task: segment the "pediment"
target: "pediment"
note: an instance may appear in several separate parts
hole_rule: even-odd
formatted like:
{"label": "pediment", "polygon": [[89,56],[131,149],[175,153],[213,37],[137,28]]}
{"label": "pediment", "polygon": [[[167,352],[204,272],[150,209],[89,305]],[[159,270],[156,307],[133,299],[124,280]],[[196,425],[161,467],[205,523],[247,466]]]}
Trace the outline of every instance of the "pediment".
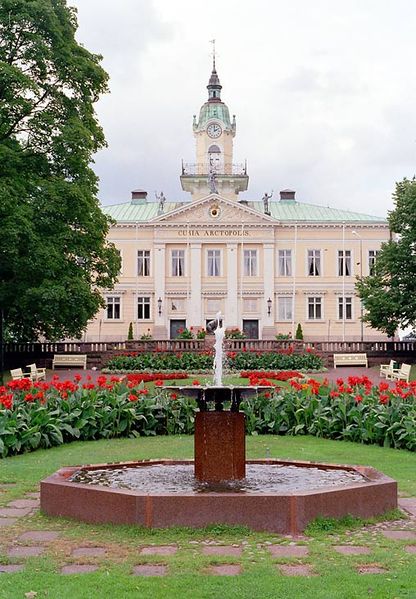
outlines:
{"label": "pediment", "polygon": [[198,200],[183,205],[176,209],[152,219],[152,222],[171,224],[181,223],[212,225],[223,225],[240,223],[255,225],[270,225],[276,222],[272,217],[261,213],[237,201],[233,201],[225,198],[217,194],[210,194],[210,195]]}

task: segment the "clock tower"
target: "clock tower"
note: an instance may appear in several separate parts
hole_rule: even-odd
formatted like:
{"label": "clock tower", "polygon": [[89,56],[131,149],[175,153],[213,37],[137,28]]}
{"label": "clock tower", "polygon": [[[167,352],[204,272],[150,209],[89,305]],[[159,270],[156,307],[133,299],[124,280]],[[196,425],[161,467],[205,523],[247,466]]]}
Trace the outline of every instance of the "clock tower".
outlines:
{"label": "clock tower", "polygon": [[221,99],[221,85],[216,69],[214,51],[212,72],[207,86],[208,92],[208,99],[201,107],[198,120],[194,114],[193,125],[193,131],[196,142],[196,163],[192,164],[182,163],[181,188],[191,193],[193,199],[198,199],[215,191],[227,198],[237,200],[239,192],[247,190],[248,180],[246,164],[233,164],[233,139],[236,133],[236,127],[235,114],[231,122],[228,107]]}

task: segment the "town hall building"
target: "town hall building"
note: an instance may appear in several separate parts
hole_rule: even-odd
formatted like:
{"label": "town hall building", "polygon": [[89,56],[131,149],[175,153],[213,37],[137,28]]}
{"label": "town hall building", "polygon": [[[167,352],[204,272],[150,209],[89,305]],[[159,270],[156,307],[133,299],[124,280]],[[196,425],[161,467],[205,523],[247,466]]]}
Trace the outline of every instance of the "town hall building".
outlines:
{"label": "town hall building", "polygon": [[356,277],[370,274],[382,243],[390,238],[386,219],[345,210],[299,202],[293,190],[285,189],[276,197],[266,192],[260,201],[241,199],[239,194],[248,189],[249,178],[246,164],[234,162],[235,115],[230,119],[229,109],[221,98],[221,86],[214,59],[213,67],[208,86],[208,98],[192,121],[197,153],[193,164],[183,163],[180,178],[182,189],[190,194],[189,201],[167,202],[162,192],[155,200],[142,190],[133,190],[130,201],[103,207],[103,211],[115,220],[108,235],[122,256],[122,267],[116,287],[105,295],[106,306],[88,326],[85,337],[86,341],[125,340],[131,322],[135,338],[150,335],[155,339],[175,338],[181,328],[201,329],[221,310],[226,328],[239,328],[250,338],[270,339],[279,334],[293,334],[300,322],[306,340],[379,340],[384,338],[381,333],[368,327],[361,322],[362,306],[355,290]]}

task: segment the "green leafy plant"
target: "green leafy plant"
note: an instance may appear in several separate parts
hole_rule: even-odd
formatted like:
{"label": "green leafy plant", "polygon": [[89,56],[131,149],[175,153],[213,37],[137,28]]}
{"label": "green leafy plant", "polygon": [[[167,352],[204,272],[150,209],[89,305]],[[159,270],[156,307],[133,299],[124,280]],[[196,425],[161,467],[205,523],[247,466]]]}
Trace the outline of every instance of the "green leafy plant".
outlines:
{"label": "green leafy plant", "polygon": [[299,340],[303,340],[303,331],[300,323],[298,323],[295,335],[295,339]]}
{"label": "green leafy plant", "polygon": [[153,337],[152,336],[150,329],[147,329],[147,332],[142,334],[140,337],[140,340],[145,341],[152,340]]}
{"label": "green leafy plant", "polygon": [[194,334],[191,326],[191,329],[185,328],[181,328],[178,330],[177,339],[192,339],[194,338]]}
{"label": "green leafy plant", "polygon": [[238,328],[234,328],[232,329],[227,329],[225,332],[225,338],[232,339],[245,339],[247,335]]}
{"label": "green leafy plant", "polygon": [[132,322],[130,322],[128,331],[128,335],[127,339],[129,340],[133,340],[134,339],[133,330],[133,326]]}

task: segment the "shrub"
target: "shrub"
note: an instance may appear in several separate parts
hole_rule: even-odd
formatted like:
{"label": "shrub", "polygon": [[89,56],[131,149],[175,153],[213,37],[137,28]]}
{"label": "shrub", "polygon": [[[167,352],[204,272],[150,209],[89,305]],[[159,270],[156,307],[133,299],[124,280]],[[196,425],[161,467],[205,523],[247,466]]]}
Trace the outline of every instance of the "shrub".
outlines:
{"label": "shrub", "polygon": [[194,335],[191,326],[191,329],[185,328],[184,329],[182,328],[178,330],[177,340],[178,339],[193,339],[194,337]]}
{"label": "shrub", "polygon": [[133,326],[132,322],[130,322],[128,330],[128,335],[127,339],[129,340],[133,340],[134,339],[133,330]]}
{"label": "shrub", "polygon": [[246,334],[239,329],[238,328],[235,328],[231,329],[227,329],[225,332],[225,338],[232,339],[244,339],[246,338]]}
{"label": "shrub", "polygon": [[[106,370],[114,371],[167,370],[171,371],[178,370],[211,370],[213,366],[213,356],[211,351],[198,352],[186,352],[168,353],[160,352],[148,353],[126,354],[114,357],[106,365]],[[262,369],[271,370],[320,370],[324,366],[321,358],[310,352],[302,354],[295,354],[290,350],[284,350],[280,352],[227,352],[227,367],[233,370],[258,370]]]}
{"label": "shrub", "polygon": [[295,335],[295,339],[299,340],[303,340],[303,331],[300,323],[298,323]]}

